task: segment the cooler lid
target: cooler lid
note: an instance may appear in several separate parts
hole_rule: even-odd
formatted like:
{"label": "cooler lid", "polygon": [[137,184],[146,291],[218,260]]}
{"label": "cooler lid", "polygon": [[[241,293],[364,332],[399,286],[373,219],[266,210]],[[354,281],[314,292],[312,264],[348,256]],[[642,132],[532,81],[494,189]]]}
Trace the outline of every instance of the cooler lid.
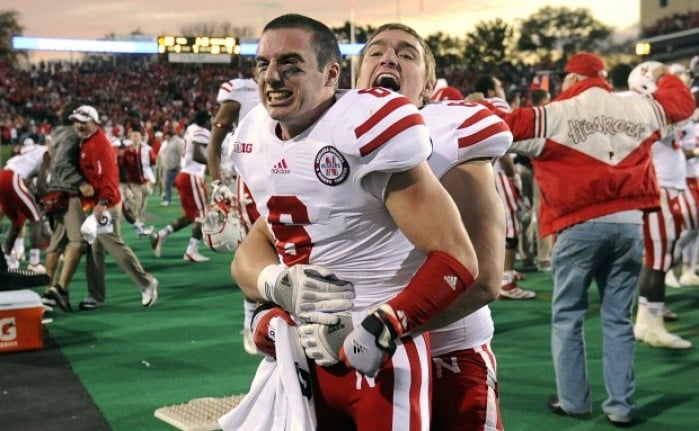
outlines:
{"label": "cooler lid", "polygon": [[5,309],[10,309],[25,308],[38,307],[42,306],[41,297],[34,291],[27,289],[20,290],[0,291],[0,310]]}

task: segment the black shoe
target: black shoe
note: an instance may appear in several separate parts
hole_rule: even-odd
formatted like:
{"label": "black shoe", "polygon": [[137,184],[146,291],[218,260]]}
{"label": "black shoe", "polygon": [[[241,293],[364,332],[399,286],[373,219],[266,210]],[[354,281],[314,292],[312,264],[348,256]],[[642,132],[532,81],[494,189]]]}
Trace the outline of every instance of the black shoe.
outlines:
{"label": "black shoe", "polygon": [[632,418],[626,417],[621,417],[613,415],[607,415],[607,420],[614,426],[623,428],[632,426],[634,422]]}
{"label": "black shoe", "polygon": [[88,296],[79,302],[79,309],[82,310],[93,310],[101,307],[105,304],[101,302],[100,302],[93,298]]}
{"label": "black shoe", "polygon": [[49,288],[45,295],[49,300],[53,300],[55,304],[52,304],[45,302],[48,305],[54,306],[55,305],[59,306],[63,311],[67,312],[71,312],[72,308],[69,299],[69,292],[58,285],[54,285]]}
{"label": "black shoe", "polygon": [[547,402],[547,406],[552,413],[562,416],[567,416],[575,418],[583,418],[589,415],[589,413],[571,413],[567,412],[561,407],[560,402],[557,395],[553,395],[549,397]]}

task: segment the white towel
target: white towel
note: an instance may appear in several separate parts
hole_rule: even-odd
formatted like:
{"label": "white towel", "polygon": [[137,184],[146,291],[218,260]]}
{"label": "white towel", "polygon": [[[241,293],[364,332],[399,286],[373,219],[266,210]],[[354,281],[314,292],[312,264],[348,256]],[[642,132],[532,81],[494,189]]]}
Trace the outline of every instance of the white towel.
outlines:
{"label": "white towel", "polygon": [[295,327],[289,326],[283,319],[276,317],[269,322],[275,333],[275,344],[277,359],[265,357],[259,365],[249,391],[237,406],[218,420],[219,424],[224,431],[312,431],[316,429],[316,418],[312,400],[312,386],[307,362]]}

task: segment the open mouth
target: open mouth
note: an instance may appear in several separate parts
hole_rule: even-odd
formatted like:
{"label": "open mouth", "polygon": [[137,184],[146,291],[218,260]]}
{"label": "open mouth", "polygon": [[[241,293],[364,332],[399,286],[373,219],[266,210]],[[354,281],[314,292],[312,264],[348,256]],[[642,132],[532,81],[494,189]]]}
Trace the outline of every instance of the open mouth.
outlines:
{"label": "open mouth", "polygon": [[393,75],[389,74],[379,74],[374,81],[373,86],[377,86],[382,87],[398,92],[400,89],[400,83],[397,77]]}
{"label": "open mouth", "polygon": [[271,102],[282,102],[291,98],[293,94],[291,91],[285,90],[276,90],[272,91],[268,91],[267,94],[267,99]]}

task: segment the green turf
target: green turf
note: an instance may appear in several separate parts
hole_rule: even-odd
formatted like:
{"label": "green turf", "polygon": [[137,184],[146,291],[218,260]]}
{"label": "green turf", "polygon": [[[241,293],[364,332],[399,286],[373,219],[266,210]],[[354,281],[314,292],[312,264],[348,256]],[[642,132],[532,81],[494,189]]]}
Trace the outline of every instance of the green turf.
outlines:
{"label": "green turf", "polygon": [[[139,291],[108,258],[108,304],[100,310],[67,314],[55,312],[55,320],[49,327],[50,332],[114,430],[173,430],[171,426],[152,416],[155,408],[208,396],[220,397],[246,392],[259,359],[244,353],[239,332],[242,326],[242,296],[229,277],[229,256],[202,251],[213,258],[210,262],[196,264],[182,261],[182,257],[189,235],[189,229],[176,233],[166,241],[162,259],[153,256],[147,239],[138,239],[129,225],[124,225],[124,236],[148,270],[161,280],[160,297],[155,307],[146,310],[141,306]],[[581,420],[555,416],[546,410],[546,399],[556,391],[549,351],[551,281],[547,274],[527,273],[522,285],[538,292],[538,298],[530,301],[497,301],[492,307],[496,330],[493,346],[498,359],[502,414],[507,431],[612,430],[599,409],[604,396],[601,369],[601,341],[596,290],[590,290],[591,312],[586,325],[590,379],[592,384],[594,411],[589,419]],[[633,429],[647,431],[696,430],[695,410],[699,404],[699,355],[696,348],[683,352],[654,349],[638,343],[636,356],[637,394],[635,398],[639,408],[639,422]],[[668,327],[698,343],[699,288],[668,289],[668,304],[680,314],[680,320]],[[180,214],[180,206],[160,207],[158,198],[152,196],[149,209],[150,222],[160,228]],[[71,301],[75,307],[85,293],[84,268],[82,264],[71,287]]]}

